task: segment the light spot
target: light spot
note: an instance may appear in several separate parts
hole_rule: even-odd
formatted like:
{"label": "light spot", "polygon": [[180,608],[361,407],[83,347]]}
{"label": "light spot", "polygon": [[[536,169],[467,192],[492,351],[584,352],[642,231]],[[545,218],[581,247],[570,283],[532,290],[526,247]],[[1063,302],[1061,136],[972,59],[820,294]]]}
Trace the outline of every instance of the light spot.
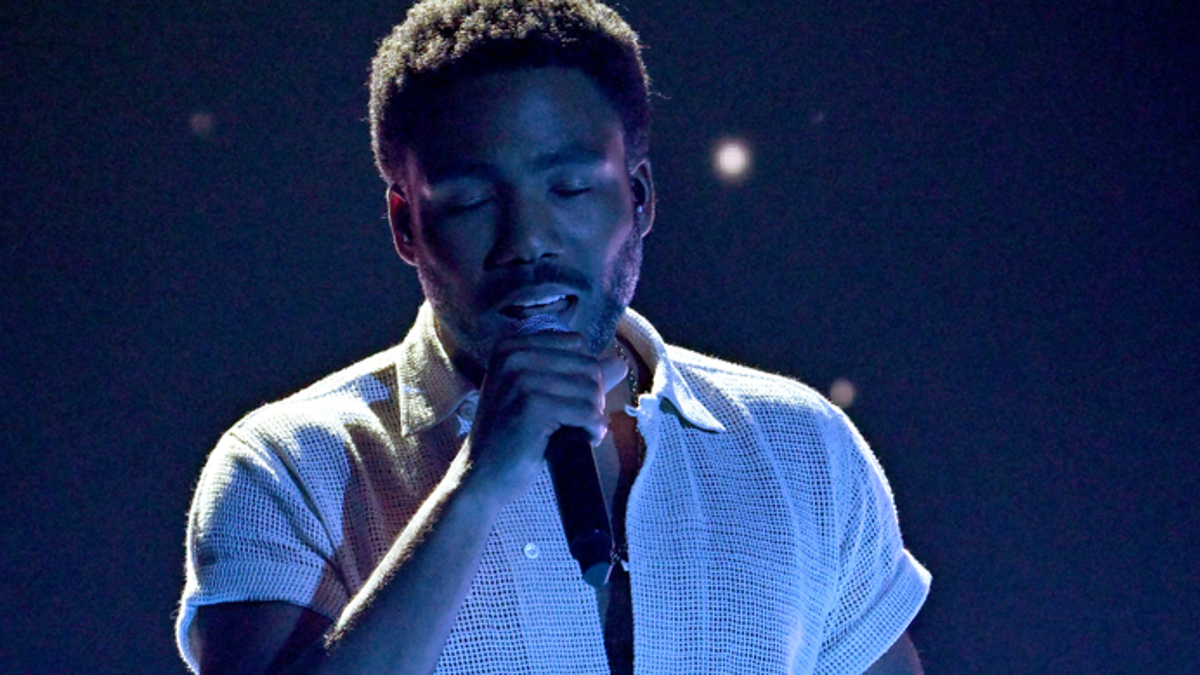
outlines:
{"label": "light spot", "polygon": [[744,179],[751,165],[751,151],[745,141],[738,139],[724,139],[718,143],[714,155],[714,167],[719,177],[726,182],[738,182]]}
{"label": "light spot", "polygon": [[848,408],[853,404],[857,395],[857,391],[855,385],[847,379],[842,378],[838,378],[831,384],[829,398],[834,404],[842,408]]}
{"label": "light spot", "polygon": [[473,424],[472,420],[461,415],[455,415],[459,425],[458,434],[459,439],[464,438],[470,433]]}
{"label": "light spot", "polygon": [[194,135],[201,138],[208,138],[212,133],[215,126],[215,118],[213,114],[206,112],[200,111],[192,114],[189,119],[189,127]]}

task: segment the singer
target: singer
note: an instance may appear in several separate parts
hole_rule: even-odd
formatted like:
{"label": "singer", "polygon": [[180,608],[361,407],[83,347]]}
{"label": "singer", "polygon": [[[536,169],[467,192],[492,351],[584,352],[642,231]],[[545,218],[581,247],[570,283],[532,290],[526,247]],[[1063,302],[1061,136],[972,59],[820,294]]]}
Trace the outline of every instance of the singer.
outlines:
{"label": "singer", "polygon": [[[221,438],[200,477],[189,519],[185,586],[177,626],[178,643],[188,666],[199,673],[723,673],[921,673],[907,628],[926,598],[931,577],[903,546],[890,489],[872,452],[842,412],[800,383],[666,345],[648,321],[629,309],[655,213],[655,189],[649,156],[649,86],[636,35],[612,9],[588,0],[426,0],[382,42],[372,66],[370,108],[372,138],[396,250],[418,275],[426,300],[403,342],[245,417]],[[563,524],[577,515],[610,528],[601,546],[599,574],[571,555]]]}

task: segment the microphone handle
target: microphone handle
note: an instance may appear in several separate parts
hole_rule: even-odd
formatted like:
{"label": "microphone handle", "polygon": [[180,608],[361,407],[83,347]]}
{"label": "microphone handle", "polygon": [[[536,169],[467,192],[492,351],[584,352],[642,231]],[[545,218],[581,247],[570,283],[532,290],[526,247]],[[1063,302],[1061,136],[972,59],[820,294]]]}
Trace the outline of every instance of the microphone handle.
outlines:
{"label": "microphone handle", "polygon": [[607,583],[611,567],[614,547],[609,520],[588,433],[580,427],[562,427],[550,436],[545,455],[558,504],[561,519],[571,555],[579,562],[584,581],[599,589]]}

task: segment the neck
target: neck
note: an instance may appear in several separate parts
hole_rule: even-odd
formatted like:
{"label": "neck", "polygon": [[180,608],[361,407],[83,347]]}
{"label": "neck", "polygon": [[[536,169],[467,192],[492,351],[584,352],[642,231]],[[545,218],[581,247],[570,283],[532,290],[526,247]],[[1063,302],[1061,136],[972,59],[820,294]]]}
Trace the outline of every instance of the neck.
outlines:
{"label": "neck", "polygon": [[447,328],[439,317],[435,317],[434,328],[437,337],[454,368],[478,389],[482,386],[482,382],[486,373],[486,364],[479,361],[462,348],[454,336],[452,331]]}

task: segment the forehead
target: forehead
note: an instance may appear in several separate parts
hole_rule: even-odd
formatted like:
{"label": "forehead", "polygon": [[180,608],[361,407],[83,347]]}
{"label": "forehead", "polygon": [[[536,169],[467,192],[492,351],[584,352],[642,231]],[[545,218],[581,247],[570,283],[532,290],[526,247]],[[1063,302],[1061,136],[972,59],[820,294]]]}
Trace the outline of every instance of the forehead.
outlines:
{"label": "forehead", "polygon": [[623,130],[618,113],[589,77],[579,70],[559,67],[540,67],[487,74],[458,80],[427,98],[428,112],[421,118],[411,150],[423,169],[431,178],[469,166],[512,168],[534,164],[550,155],[593,155],[606,158],[617,152],[624,159]]}

